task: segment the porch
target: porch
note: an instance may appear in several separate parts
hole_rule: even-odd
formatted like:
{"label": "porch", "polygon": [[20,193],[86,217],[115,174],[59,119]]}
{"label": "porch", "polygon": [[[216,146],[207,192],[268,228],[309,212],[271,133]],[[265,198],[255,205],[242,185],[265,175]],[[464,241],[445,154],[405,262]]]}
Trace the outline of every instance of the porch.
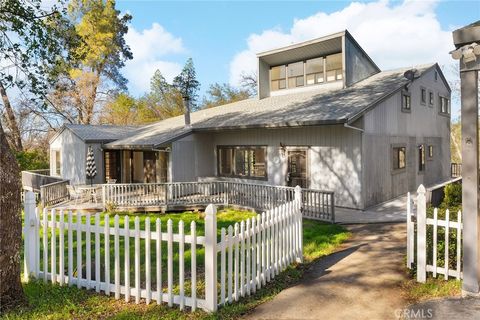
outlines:
{"label": "porch", "polygon": [[[215,204],[221,206],[239,206],[257,211],[269,210],[294,199],[296,188],[234,182],[216,181],[209,182],[148,183],[118,184],[104,184],[98,185],[95,201],[85,201],[80,204],[70,200],[51,205],[52,208],[68,210],[102,211],[108,208],[109,210],[142,212],[147,211],[158,211],[162,212],[184,210],[204,210],[208,204]],[[309,189],[301,189],[304,204],[303,215],[308,218],[332,222],[335,222],[335,212],[334,193],[330,191],[324,191]],[[53,201],[55,199],[48,199],[47,203]]]}

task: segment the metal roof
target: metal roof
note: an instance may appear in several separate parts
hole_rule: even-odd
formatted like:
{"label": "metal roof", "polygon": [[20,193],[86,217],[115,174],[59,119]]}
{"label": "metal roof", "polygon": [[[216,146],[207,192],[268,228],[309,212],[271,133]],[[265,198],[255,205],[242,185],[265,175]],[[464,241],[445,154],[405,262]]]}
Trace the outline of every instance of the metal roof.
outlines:
{"label": "metal roof", "polygon": [[155,149],[187,135],[193,132],[248,128],[266,128],[334,124],[345,123],[353,121],[381,101],[402,88],[408,81],[403,75],[408,69],[416,68],[419,77],[431,68],[439,66],[435,64],[424,65],[381,72],[374,75],[347,88],[341,89],[325,90],[321,85],[304,92],[293,93],[261,99],[254,98],[191,113],[191,126],[185,126],[183,115],[161,121],[145,126],[136,133],[122,139],[106,144],[104,148],[111,149],[134,148]]}
{"label": "metal roof", "polygon": [[122,139],[135,134],[139,132],[144,126],[135,126],[103,125],[94,125],[72,124],[64,124],[61,130],[53,137],[51,141],[53,141],[64,129],[68,129],[76,135],[82,140],[86,142],[109,142],[117,140]]}

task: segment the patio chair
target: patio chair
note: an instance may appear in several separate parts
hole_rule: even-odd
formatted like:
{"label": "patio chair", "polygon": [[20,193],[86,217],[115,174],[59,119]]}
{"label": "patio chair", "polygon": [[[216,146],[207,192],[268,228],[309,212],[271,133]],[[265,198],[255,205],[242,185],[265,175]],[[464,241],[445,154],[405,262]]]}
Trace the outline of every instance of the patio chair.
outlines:
{"label": "patio chair", "polygon": [[70,197],[70,200],[75,200],[75,205],[77,205],[79,200],[82,200],[83,198],[83,193],[76,190],[73,186],[69,185],[67,185],[67,189],[69,193]]}
{"label": "patio chair", "polygon": [[107,179],[107,184],[115,184],[117,180],[115,179]]}

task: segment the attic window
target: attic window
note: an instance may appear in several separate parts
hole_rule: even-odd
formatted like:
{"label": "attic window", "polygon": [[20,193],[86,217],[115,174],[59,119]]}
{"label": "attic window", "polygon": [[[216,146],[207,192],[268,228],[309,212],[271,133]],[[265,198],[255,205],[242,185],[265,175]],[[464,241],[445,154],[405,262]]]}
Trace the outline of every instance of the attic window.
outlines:
{"label": "attic window", "polygon": [[284,65],[280,65],[282,66],[272,67],[270,71],[271,85],[271,90],[274,91],[282,89],[286,89],[286,66]]}
{"label": "attic window", "polygon": [[322,83],[324,82],[324,60],[321,56],[320,58],[311,59],[306,61],[306,77],[307,85]]}
{"label": "attic window", "polygon": [[303,61],[300,62],[292,63],[288,65],[288,88],[292,88],[299,87],[304,85],[304,68]]}
{"label": "attic window", "polygon": [[406,92],[402,92],[402,99],[401,101],[402,111],[409,112],[410,112],[411,108],[411,98],[410,93]]}
{"label": "attic window", "polygon": [[326,57],[326,72],[327,80],[328,82],[332,81],[341,80],[342,78],[342,55],[343,54],[339,53],[338,54],[334,54]]}

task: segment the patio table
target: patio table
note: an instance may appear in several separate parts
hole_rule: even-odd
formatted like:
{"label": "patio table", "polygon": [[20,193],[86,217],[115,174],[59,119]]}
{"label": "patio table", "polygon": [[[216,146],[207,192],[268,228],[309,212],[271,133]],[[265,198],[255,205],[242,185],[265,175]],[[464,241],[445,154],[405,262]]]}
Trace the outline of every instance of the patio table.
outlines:
{"label": "patio table", "polygon": [[97,203],[96,191],[101,187],[98,185],[78,185],[80,186],[76,186],[76,187],[79,191],[88,195],[89,193],[90,197],[89,201]]}

